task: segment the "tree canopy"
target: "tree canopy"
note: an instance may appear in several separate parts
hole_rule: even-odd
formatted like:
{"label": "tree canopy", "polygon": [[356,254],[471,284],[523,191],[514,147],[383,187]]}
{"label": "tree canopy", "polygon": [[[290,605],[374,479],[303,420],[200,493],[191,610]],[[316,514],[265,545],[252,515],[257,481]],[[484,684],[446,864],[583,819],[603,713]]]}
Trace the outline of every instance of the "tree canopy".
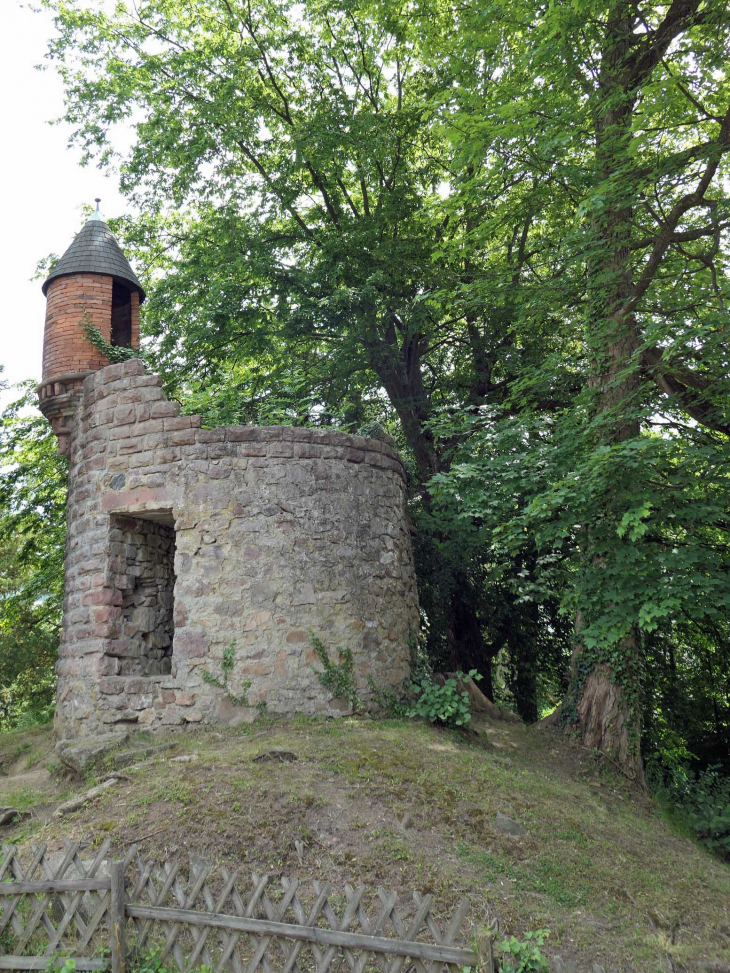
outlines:
{"label": "tree canopy", "polygon": [[[169,392],[211,424],[237,421],[335,424],[357,432],[381,423],[396,437],[409,462],[421,598],[430,656],[440,668],[478,669],[485,689],[534,721],[559,703],[558,719],[578,727],[585,746],[609,754],[629,776],[642,779],[642,757],[677,746],[705,761],[727,759],[730,724],[727,611],[730,604],[728,577],[730,386],[727,175],[730,144],[730,14],[723,0],[650,0],[641,7],[619,0],[388,3],[378,0],[150,0],[101,9],[83,0],[43,0],[57,18],[49,55],[65,79],[66,114],[87,161],[114,168],[138,216],[114,224],[149,291],[143,323],[149,350]],[[134,133],[126,151],[120,123]]]}

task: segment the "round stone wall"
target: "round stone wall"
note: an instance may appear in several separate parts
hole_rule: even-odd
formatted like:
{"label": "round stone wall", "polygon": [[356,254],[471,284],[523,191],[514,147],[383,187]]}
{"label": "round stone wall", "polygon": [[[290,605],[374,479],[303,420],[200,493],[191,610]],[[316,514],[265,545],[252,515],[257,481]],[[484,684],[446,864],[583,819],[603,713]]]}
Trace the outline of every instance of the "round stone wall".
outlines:
{"label": "round stone wall", "polygon": [[276,426],[202,429],[199,417],[179,416],[179,406],[166,400],[159,377],[145,374],[141,362],[133,361],[98,371],[85,379],[71,433],[65,611],[58,677],[57,731],[63,738],[131,726],[150,728],[202,723],[229,724],[251,719],[262,706],[274,713],[338,714],[348,710],[347,700],[334,699],[318,678],[323,668],[311,641],[316,636],[336,664],[340,648],[352,652],[356,690],[367,705],[372,689],[396,689],[408,674],[409,644],[417,633],[419,618],[402,461],[391,444],[328,431]]}

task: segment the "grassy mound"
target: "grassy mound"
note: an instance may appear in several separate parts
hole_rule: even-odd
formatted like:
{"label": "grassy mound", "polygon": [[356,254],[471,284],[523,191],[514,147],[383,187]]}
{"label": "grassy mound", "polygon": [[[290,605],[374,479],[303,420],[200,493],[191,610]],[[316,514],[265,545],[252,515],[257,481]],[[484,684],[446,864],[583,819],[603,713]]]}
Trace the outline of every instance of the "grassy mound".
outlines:
{"label": "grassy mound", "polygon": [[[0,802],[32,810],[30,819],[3,829],[3,840],[48,842],[52,849],[65,837],[97,843],[108,835],[119,850],[137,841],[144,856],[186,860],[191,853],[240,867],[324,879],[341,888],[346,881],[398,890],[430,892],[448,914],[464,893],[473,901],[469,919],[474,930],[496,917],[501,934],[518,936],[541,927],[551,930],[546,950],[587,970],[597,961],[608,971],[662,971],[705,964],[730,965],[730,870],[669,828],[651,804],[561,735],[513,725],[482,724],[490,745],[478,746],[457,735],[421,723],[344,719],[334,722],[263,723],[224,732],[203,731],[171,737],[176,749],[123,771],[128,777],[84,809],[57,820],[51,814],[59,802],[97,781],[70,781],[54,769],[50,728],[0,737],[0,765],[8,776],[0,779]],[[528,833],[520,838],[501,834],[494,825],[499,810],[524,825]],[[297,758],[254,760],[279,749]],[[175,754],[197,755],[186,762],[171,761]]]}

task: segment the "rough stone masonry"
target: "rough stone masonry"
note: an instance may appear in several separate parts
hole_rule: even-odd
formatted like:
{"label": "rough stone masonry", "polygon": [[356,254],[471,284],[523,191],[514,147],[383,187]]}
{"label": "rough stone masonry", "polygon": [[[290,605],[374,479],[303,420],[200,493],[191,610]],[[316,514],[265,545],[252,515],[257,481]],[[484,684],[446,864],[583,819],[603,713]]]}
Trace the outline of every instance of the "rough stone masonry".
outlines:
{"label": "rough stone masonry", "polygon": [[[63,631],[59,657],[56,732],[65,739],[138,726],[147,729],[205,723],[230,725],[252,718],[261,704],[272,713],[342,714],[348,703],[333,698],[317,677],[322,668],[309,638],[314,632],[337,663],[339,646],[352,651],[357,689],[365,701],[371,696],[371,683],[380,689],[397,687],[408,674],[409,643],[420,624],[406,504],[404,464],[390,442],[360,438],[333,431],[285,426],[202,428],[198,416],[181,416],[179,405],[166,399],[159,376],[148,374],[139,359],[104,367],[78,321],[73,338],[73,372],[53,374],[53,353],[39,390],[42,411],[52,420],[70,464]],[[117,246],[126,267],[103,264],[98,274],[86,250],[74,260],[67,257],[87,229],[88,223],[60,263],[66,292],[78,298],[81,277],[110,278],[116,288],[115,309],[127,299],[119,288],[136,288],[135,299],[145,295]],[[108,309],[96,304],[94,322],[108,340],[113,337],[111,287],[107,285]],[[101,249],[114,239],[102,222]]]}

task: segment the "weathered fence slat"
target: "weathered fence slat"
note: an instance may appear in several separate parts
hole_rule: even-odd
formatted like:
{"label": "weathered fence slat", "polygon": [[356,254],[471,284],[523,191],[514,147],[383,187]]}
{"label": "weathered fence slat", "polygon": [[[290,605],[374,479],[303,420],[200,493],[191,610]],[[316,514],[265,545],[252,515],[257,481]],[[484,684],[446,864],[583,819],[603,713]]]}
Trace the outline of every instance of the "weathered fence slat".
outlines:
{"label": "weathered fence slat", "polygon": [[[226,943],[218,963],[215,969],[216,973],[222,973],[229,961],[233,965],[235,973],[244,973],[242,963],[235,951],[236,946],[241,938],[241,934],[232,932],[227,938]],[[248,906],[245,905],[235,885],[234,885],[231,896],[234,910],[236,915],[248,915],[247,909],[254,907],[251,903],[255,902],[265,887],[266,879],[260,881],[254,892],[252,899]]]}
{"label": "weathered fence slat", "polygon": [[[67,907],[67,911],[72,917],[77,930],[81,936],[85,935],[90,917],[85,906],[85,899],[92,897],[78,894],[71,899],[61,896]],[[102,843],[97,852],[87,871],[78,854],[78,847],[74,852],[73,863],[79,874],[86,879],[92,880],[108,855],[111,840],[107,837]],[[61,940],[63,921],[57,930],[57,941],[50,945],[45,953],[50,953]],[[66,841],[67,848],[70,842]]]}
{"label": "weathered fence slat", "polygon": [[52,880],[40,882],[14,882],[0,883],[0,895],[6,896],[10,895],[50,893],[81,893],[88,891],[108,890],[110,886],[110,879],[80,879],[76,880],[62,880],[58,881]]}
{"label": "weathered fence slat", "polygon": [[461,948],[363,935],[356,933],[344,932],[313,926],[307,926],[227,915],[221,915],[182,909],[173,909],[130,904],[125,908],[128,916],[174,923],[183,923],[193,926],[211,926],[216,928],[231,929],[260,935],[265,934],[322,945],[330,945],[359,950],[369,950],[383,954],[424,959],[459,965],[475,965],[475,955],[473,951]]}
{"label": "weathered fence slat", "polygon": [[[38,970],[43,971],[47,970],[49,962],[48,957],[0,956],[0,969],[17,970]],[[75,962],[75,969],[79,971],[89,971],[106,969],[108,965],[107,959],[91,959],[77,958]]]}
{"label": "weathered fence slat", "polygon": [[[4,930],[9,921],[10,922],[16,935],[22,933],[23,928],[22,924],[16,915],[16,909],[21,900],[18,897],[5,908],[2,920],[0,920],[0,933]],[[8,861],[11,873],[22,881],[26,877],[16,859],[16,849],[9,849],[8,856]],[[41,859],[45,853],[46,846],[42,844],[36,851],[27,871],[28,878],[32,877]]]}
{"label": "weathered fence slat", "polygon": [[[394,907],[390,909],[389,917],[396,931],[397,936],[402,939],[407,939],[407,932],[403,923]],[[426,973],[426,968],[420,959],[413,958],[413,962],[418,973]],[[387,891],[382,888],[378,888],[378,896],[384,904],[387,902]]]}
{"label": "weathered fence slat", "polygon": [[125,890],[125,879],[123,867],[120,863],[114,863],[111,870],[110,919],[111,950],[112,960],[112,973],[125,973],[127,952],[126,939]]}
{"label": "weathered fence slat", "polygon": [[383,973],[402,973],[407,960],[416,973],[439,973],[439,966],[478,966],[477,954],[454,945],[469,906],[463,899],[443,929],[435,919],[433,897],[414,892],[411,900],[398,905],[398,894],[379,887],[373,906],[365,906],[367,890],[344,885],[344,897],[334,896],[330,884],[315,881],[302,885],[297,878],[252,875],[247,894],[241,896],[238,872],[222,869],[214,876],[211,864],[191,860],[186,878],[177,863],[144,861],[133,845],[119,862],[114,862],[106,839],[90,860],[81,858],[79,843],[66,842],[66,849],[55,866],[44,845],[36,848],[24,869],[18,850],[3,845],[0,866],[0,930],[10,930],[12,955],[0,956],[0,970],[43,970],[61,950],[73,960],[79,973],[108,967],[110,962],[83,953],[111,945],[111,973],[125,973],[131,947],[139,955],[145,948],[156,947],[161,961],[170,956],[181,973],[188,973],[201,963],[220,973],[333,973],[344,959],[346,973],[362,973],[372,963]]}

